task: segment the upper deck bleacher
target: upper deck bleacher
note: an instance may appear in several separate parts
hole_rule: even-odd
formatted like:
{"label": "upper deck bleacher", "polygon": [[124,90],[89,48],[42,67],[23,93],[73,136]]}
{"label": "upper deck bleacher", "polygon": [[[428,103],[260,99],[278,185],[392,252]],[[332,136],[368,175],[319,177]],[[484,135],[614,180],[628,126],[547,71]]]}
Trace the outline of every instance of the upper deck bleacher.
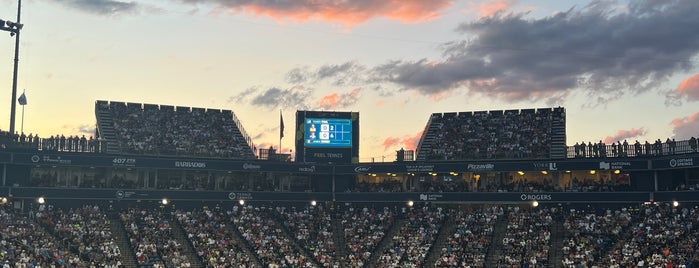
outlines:
{"label": "upper deck bleacher", "polygon": [[489,159],[558,159],[565,158],[566,145],[565,140],[565,111],[562,107],[533,109],[481,111],[452,113],[436,113],[431,115],[418,148],[418,161],[451,160]]}
{"label": "upper deck bleacher", "polygon": [[107,153],[166,155],[250,159],[254,158],[251,139],[245,132],[235,114],[230,110],[136,103],[128,103],[113,101],[96,101],[95,112],[97,119],[97,132]]}

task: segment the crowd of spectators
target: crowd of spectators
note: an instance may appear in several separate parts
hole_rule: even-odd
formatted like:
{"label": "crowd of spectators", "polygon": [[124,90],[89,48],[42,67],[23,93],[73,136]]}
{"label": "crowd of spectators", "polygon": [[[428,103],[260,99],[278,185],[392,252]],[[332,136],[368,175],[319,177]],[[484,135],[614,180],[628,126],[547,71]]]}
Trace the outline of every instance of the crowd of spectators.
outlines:
{"label": "crowd of spectators", "polygon": [[189,211],[177,211],[176,216],[187,235],[203,264],[208,268],[214,268],[235,267],[246,268],[255,267],[255,263],[252,256],[246,253],[233,237],[235,236],[231,228],[227,223],[230,222],[219,208],[210,209],[205,207],[204,209]]}
{"label": "crowd of spectators", "polygon": [[508,207],[507,216],[507,230],[501,244],[503,252],[503,258],[499,266],[503,264],[509,267],[548,267],[549,254],[551,250],[551,227],[553,220],[552,211],[547,208],[529,210],[518,207]]}
{"label": "crowd of spectators", "polygon": [[227,110],[203,109],[197,108],[148,105],[114,102],[108,103],[102,102],[97,105],[96,109],[103,111],[108,111],[112,118],[113,126],[116,132],[116,139],[122,151],[126,153],[191,156],[218,157],[250,159],[254,158],[252,149],[235,122],[233,113]]}
{"label": "crowd of spectators", "polygon": [[642,143],[637,140],[631,144],[627,140],[612,142],[611,144],[607,144],[601,140],[595,143],[589,142],[578,142],[574,145],[568,148],[568,157],[579,158],[594,158],[617,157],[633,157],[656,156],[682,154],[698,152],[698,141],[694,136],[687,140],[677,141],[673,138],[667,138],[664,143],[660,138],[652,142],[646,141]]}
{"label": "crowd of spectators", "polygon": [[[486,256],[493,248],[502,250],[502,258],[498,260],[497,267],[548,267],[551,254],[559,253],[556,266],[575,268],[580,267],[696,267],[699,263],[699,207],[656,203],[648,203],[643,205],[615,206],[608,208],[603,206],[536,208],[517,206],[453,206],[431,205],[397,208],[373,208],[354,205],[336,206],[332,209],[319,206],[296,207],[235,206],[229,210],[209,208],[163,213],[156,209],[133,208],[123,211],[121,216],[139,265],[157,267],[190,267],[181,246],[172,235],[170,217],[179,222],[205,267],[256,267],[257,259],[265,267],[366,267],[375,253],[376,267],[487,267]],[[119,250],[109,229],[104,211],[93,205],[61,210],[50,205],[40,205],[26,215],[9,205],[0,205],[0,267],[122,267]],[[346,245],[336,245],[331,230],[333,216],[340,219]],[[493,241],[498,218],[507,219],[502,241]],[[346,246],[346,256],[334,256],[335,246]],[[561,225],[556,239],[552,234],[554,221]],[[424,263],[430,250],[435,254],[434,263]],[[449,230],[439,244],[435,244],[438,233]],[[307,257],[296,244],[311,252],[315,260]],[[386,240],[383,250],[377,251],[381,240]],[[394,236],[386,237],[392,228],[396,228]],[[246,242],[242,243],[233,237],[240,235]],[[552,248],[554,238],[561,248]],[[251,254],[242,247],[251,248]]]}
{"label": "crowd of spectators", "polygon": [[40,138],[38,134],[31,133],[27,135],[24,133],[16,133],[12,136],[7,132],[0,132],[0,141],[5,147],[7,142],[11,142],[20,147],[21,148],[30,148],[34,150],[67,152],[100,152],[101,148],[101,144],[99,140],[95,139],[91,135],[88,139],[85,135],[71,135],[67,136],[60,134],[46,138]]}
{"label": "crowd of spectators", "polygon": [[498,217],[502,217],[504,213],[503,208],[498,206],[494,206],[489,208],[484,208],[473,211],[459,210],[455,212],[454,219],[455,231],[447,239],[444,246],[440,250],[440,255],[434,264],[434,267],[465,267],[480,268],[485,267],[486,255],[490,247],[495,224]]}
{"label": "crowd of spectators", "polygon": [[233,223],[261,262],[271,268],[288,267],[316,267],[314,261],[306,257],[298,248],[294,246],[293,238],[288,236],[278,224],[275,220],[274,212],[272,207],[244,205],[245,206],[234,206],[232,210],[228,213],[232,219]]}
{"label": "crowd of spectators", "polygon": [[288,207],[282,206],[276,208],[277,213],[281,216],[283,224],[291,234],[295,235],[295,241],[306,250],[312,254],[321,267],[330,267],[338,261],[335,255],[336,249],[336,244],[332,237],[334,233],[331,212],[320,203],[315,205],[310,205],[299,208],[295,206]]}
{"label": "crowd of spectators", "polygon": [[406,220],[405,225],[401,226],[399,231],[392,238],[387,248],[382,252],[378,259],[378,265],[381,267],[407,267],[414,268],[421,267],[426,259],[427,255],[436,239],[442,226],[446,213],[442,207],[435,207],[426,205],[421,207],[411,207],[409,211],[404,215]]}
{"label": "crowd of spectators", "polygon": [[139,265],[151,265],[164,268],[184,268],[192,266],[184,253],[184,246],[174,237],[171,222],[171,215],[159,209],[130,208],[125,210],[121,213],[121,217],[132,248],[136,255],[136,259]]}
{"label": "crowd of spectators", "polygon": [[[588,208],[587,210],[575,209],[571,209],[565,212],[563,226],[565,236],[562,249],[563,256],[562,261],[564,266],[572,268],[583,266],[589,267],[595,263],[599,263],[604,257],[624,236],[630,237],[631,233],[630,229],[632,222],[638,219],[638,210],[629,209],[625,208],[612,210],[610,209],[600,211]],[[608,267],[612,265],[610,260]]]}
{"label": "crowd of spectators", "polygon": [[71,251],[78,253],[82,261],[91,265],[103,265],[111,267],[121,267],[121,252],[114,238],[110,229],[109,222],[106,215],[99,206],[87,206],[72,208],[66,211],[60,208],[39,211],[36,215],[40,223],[64,245],[68,246]]}
{"label": "crowd of spectators", "polygon": [[346,246],[348,250],[346,258],[344,262],[350,267],[364,267],[368,262],[379,244],[393,224],[396,216],[396,212],[388,207],[376,208],[347,206],[341,210],[341,218]]}
{"label": "crowd of spectators", "polygon": [[[47,232],[34,221],[35,213],[40,213],[48,207],[42,204],[37,211],[30,211],[29,218],[23,215],[19,215],[10,205],[0,205],[0,264],[4,267],[64,267],[77,268],[90,267],[88,262],[83,262],[78,255],[71,252],[69,248]],[[119,267],[115,265],[105,265],[100,267],[115,268]]]}
{"label": "crowd of spectators", "polygon": [[699,249],[697,245],[699,238],[699,207],[675,207],[670,204],[660,203],[650,203],[639,207],[635,206],[616,209],[597,210],[593,209],[566,212],[564,227],[566,234],[563,250],[564,255],[562,260],[564,267],[610,267],[614,268],[625,267],[695,267],[699,262]]}
{"label": "crowd of spectators", "polygon": [[436,127],[439,131],[435,134],[427,160],[450,160],[528,158],[548,158],[551,150],[552,126],[557,123],[565,126],[565,111],[561,108],[554,109],[520,110],[469,112],[433,114],[430,121],[431,125],[427,129]]}

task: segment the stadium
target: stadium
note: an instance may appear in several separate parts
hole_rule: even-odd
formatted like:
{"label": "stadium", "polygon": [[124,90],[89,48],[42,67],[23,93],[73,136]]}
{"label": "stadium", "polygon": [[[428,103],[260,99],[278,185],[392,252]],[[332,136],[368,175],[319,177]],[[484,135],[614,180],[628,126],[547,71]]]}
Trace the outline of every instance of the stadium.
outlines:
{"label": "stadium", "polygon": [[2,132],[0,161],[3,165],[1,194],[0,253],[4,267],[699,267],[699,177],[697,140],[618,141],[608,144],[594,140],[570,145],[566,138],[566,113],[564,107],[435,113],[428,117],[416,151],[399,149],[393,162],[359,162],[359,112],[297,111],[294,125],[295,155],[276,153],[274,148],[257,148],[232,110],[99,100],[95,102],[95,136],[58,136],[42,137]]}

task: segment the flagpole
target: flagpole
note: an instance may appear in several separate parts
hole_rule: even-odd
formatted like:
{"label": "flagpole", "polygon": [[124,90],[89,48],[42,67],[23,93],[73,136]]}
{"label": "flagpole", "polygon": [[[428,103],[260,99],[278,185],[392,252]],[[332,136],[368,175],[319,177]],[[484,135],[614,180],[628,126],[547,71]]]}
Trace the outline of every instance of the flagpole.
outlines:
{"label": "flagpole", "polygon": [[21,128],[20,135],[24,133],[23,131],[24,117],[24,113],[25,105],[22,105],[22,117]]}
{"label": "flagpole", "polygon": [[281,155],[282,151],[282,141],[284,128],[283,123],[282,111],[280,108],[280,130],[279,147],[279,152]]}

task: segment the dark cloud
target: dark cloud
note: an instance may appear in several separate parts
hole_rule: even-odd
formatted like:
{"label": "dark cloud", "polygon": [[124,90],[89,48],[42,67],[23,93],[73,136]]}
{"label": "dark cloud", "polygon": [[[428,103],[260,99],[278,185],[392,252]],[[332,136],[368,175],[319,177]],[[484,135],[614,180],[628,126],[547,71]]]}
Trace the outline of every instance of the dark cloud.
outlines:
{"label": "dark cloud", "polygon": [[360,24],[374,18],[387,18],[404,22],[417,22],[431,19],[439,16],[438,12],[452,5],[453,0],[433,0],[429,1],[419,0],[373,0],[351,1],[327,1],[307,0],[281,1],[259,0],[180,0],[181,2],[193,4],[210,3],[233,12],[243,12],[260,16],[267,16],[275,19],[297,21],[320,20],[338,22],[347,25],[353,25]]}
{"label": "dark cloud", "polygon": [[296,86],[286,89],[276,87],[272,87],[261,91],[259,88],[251,88],[237,95],[235,95],[229,98],[229,102],[245,102],[249,101],[251,105],[266,107],[271,109],[277,107],[282,107],[300,109],[308,109],[306,102],[313,92],[312,89],[301,86]]}
{"label": "dark cloud", "polygon": [[291,70],[286,74],[286,81],[293,84],[308,83],[317,83],[323,81],[327,81],[333,85],[338,86],[357,85],[355,84],[363,83],[366,79],[365,77],[364,79],[366,67],[350,61],[340,64],[333,64],[323,65],[315,69],[307,67],[298,67]]}
{"label": "dark cloud", "polygon": [[240,93],[236,95],[229,97],[228,102],[231,103],[238,103],[242,102],[249,96],[253,94],[258,91],[258,88],[254,87],[251,87]]}
{"label": "dark cloud", "polygon": [[474,38],[468,41],[450,43],[444,46],[444,59],[435,63],[427,60],[389,62],[372,69],[372,82],[392,82],[404,90],[415,90],[426,95],[438,94],[445,91],[460,89],[512,102],[526,100],[545,100],[550,103],[558,102],[577,88],[584,89],[592,100],[603,102],[630,94],[635,94],[656,88],[677,72],[689,70],[697,65],[691,59],[699,54],[699,31],[695,30],[699,22],[699,1],[689,0],[657,1],[631,1],[627,10],[613,10],[614,1],[596,1],[586,7],[573,9],[543,18],[527,19],[528,14],[498,14],[460,25],[457,31],[472,34]]}
{"label": "dark cloud", "polygon": [[137,13],[142,7],[136,2],[129,2],[109,0],[51,0],[57,3],[76,9],[90,13],[101,15],[111,15],[128,14]]}

